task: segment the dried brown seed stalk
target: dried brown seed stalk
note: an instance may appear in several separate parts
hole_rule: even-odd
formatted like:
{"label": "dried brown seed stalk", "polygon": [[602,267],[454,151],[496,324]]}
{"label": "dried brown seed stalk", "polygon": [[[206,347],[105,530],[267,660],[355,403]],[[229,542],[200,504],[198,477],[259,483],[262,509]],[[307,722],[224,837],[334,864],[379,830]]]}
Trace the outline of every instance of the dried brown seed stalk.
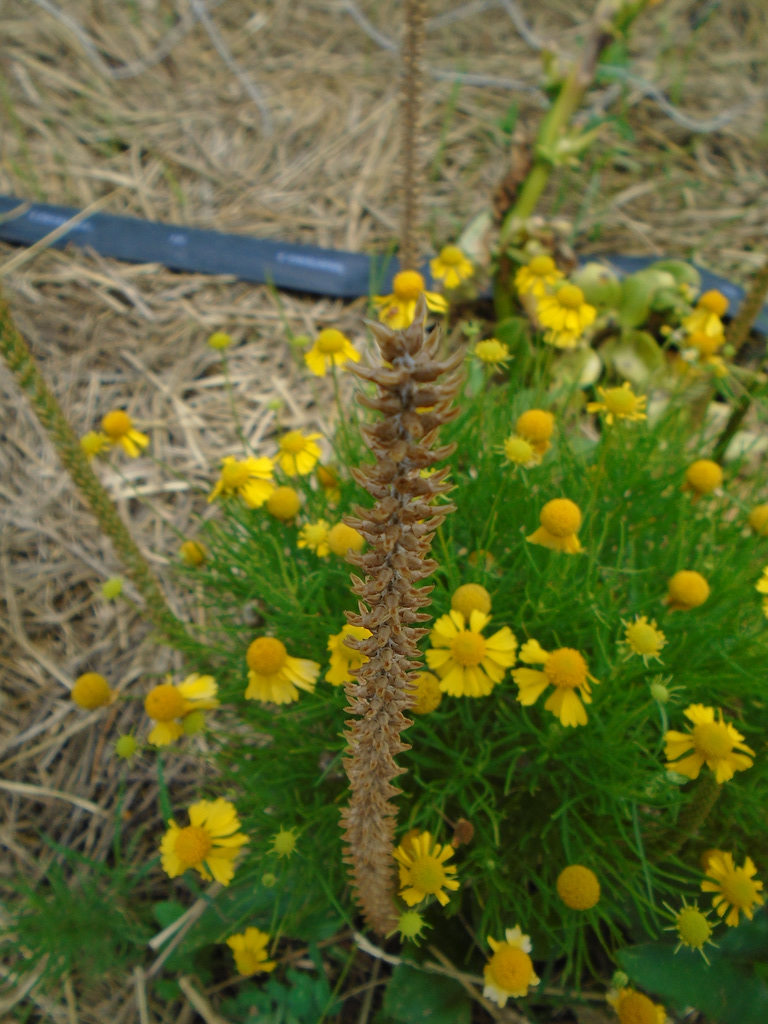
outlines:
{"label": "dried brown seed stalk", "polygon": [[[396,809],[391,801],[400,792],[391,782],[405,770],[396,764],[395,756],[410,747],[399,736],[411,723],[404,714],[413,702],[409,683],[417,673],[420,656],[416,643],[428,631],[417,625],[430,619],[421,609],[428,604],[431,586],[416,587],[437,565],[427,555],[434,531],[454,507],[446,503],[436,507],[429,502],[447,489],[447,467],[424,479],[420,474],[451,453],[453,446],[434,447],[440,426],[458,415],[451,407],[458,384],[457,370],[464,356],[460,351],[446,361],[437,359],[439,331],[425,335],[426,302],[422,294],[417,303],[414,321],[408,329],[395,331],[378,324],[372,327],[385,365],[377,368],[349,367],[360,378],[377,384],[378,397],[359,396],[360,403],[384,414],[376,424],[363,427],[365,439],[376,458],[376,464],[353,472],[356,480],[377,499],[371,510],[358,507],[345,520],[365,537],[370,549],[364,554],[348,554],[348,560],[363,570],[364,580],[352,575],[353,591],[359,598],[359,614],[347,613],[349,623],[369,629],[372,636],[360,642],[347,638],[348,645],[364,653],[370,659],[356,671],[356,680],[346,685],[350,713],[360,717],[347,722],[348,757],[345,761],[351,792],[350,805],[342,813],[347,862],[351,865],[354,888],[368,924],[381,935],[395,928],[396,916],[393,900],[393,852]],[[451,377],[437,384],[439,376],[448,373]]]}

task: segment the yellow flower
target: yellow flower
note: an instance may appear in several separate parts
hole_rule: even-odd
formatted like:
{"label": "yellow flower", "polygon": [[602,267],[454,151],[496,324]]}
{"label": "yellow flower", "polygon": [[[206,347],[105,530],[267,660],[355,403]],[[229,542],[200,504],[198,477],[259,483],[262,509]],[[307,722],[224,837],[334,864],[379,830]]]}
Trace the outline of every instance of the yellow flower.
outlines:
{"label": "yellow flower", "polygon": [[477,342],[474,351],[474,355],[484,363],[490,366],[496,367],[504,364],[509,361],[511,357],[509,351],[508,346],[494,338]]}
{"label": "yellow flower", "polygon": [[287,486],[282,486],[276,488],[268,498],[266,504],[267,512],[280,521],[287,522],[296,516],[300,508],[301,503],[299,495],[294,488]]}
{"label": "yellow flower", "polygon": [[113,699],[114,695],[105,677],[97,673],[89,672],[79,676],[75,681],[70,692],[70,698],[78,706],[89,711],[108,705]]}
{"label": "yellow flower", "polygon": [[668,596],[666,600],[670,609],[687,611],[702,606],[710,595],[710,590],[707,580],[698,572],[690,570],[681,570],[673,575],[668,582]]}
{"label": "yellow flower", "polygon": [[456,874],[456,867],[444,863],[453,856],[453,850],[449,845],[442,846],[433,842],[432,836],[428,831],[410,837],[410,842],[401,844],[394,852],[394,856],[400,866],[400,883],[402,887],[399,895],[410,908],[425,900],[429,896],[434,895],[443,907],[450,899],[443,889],[454,891],[459,888],[459,881],[449,876]]}
{"label": "yellow flower", "polygon": [[113,410],[105,415],[102,421],[102,429],[112,443],[120,446],[129,457],[136,458],[141,454],[141,450],[149,445],[149,440],[148,436],[133,428],[132,418],[124,410]]}
{"label": "yellow flower", "polygon": [[468,622],[472,611],[477,610],[488,616],[491,610],[491,597],[485,587],[475,583],[468,583],[458,587],[451,597],[451,609],[460,612]]}
{"label": "yellow flower", "polygon": [[341,332],[331,327],[320,332],[312,347],[304,356],[305,362],[311,372],[317,376],[325,376],[328,368],[335,366],[342,366],[348,361],[359,362],[361,357],[348,338]]}
{"label": "yellow flower", "polygon": [[768,565],[762,570],[762,577],[755,586],[755,589],[760,593],[768,595]]}
{"label": "yellow flower", "polygon": [[296,847],[297,838],[294,829],[286,830],[281,826],[277,834],[272,837],[272,847],[270,851],[280,857],[290,857]]}
{"label": "yellow flower", "polygon": [[548,329],[543,340],[559,348],[575,348],[587,327],[593,323],[596,317],[596,308],[586,303],[583,293],[578,286],[567,283],[560,286],[554,295],[543,295],[537,299],[536,316],[542,326]]}
{"label": "yellow flower", "polygon": [[685,344],[695,351],[698,361],[717,364],[723,361],[717,354],[725,344],[726,340],[724,333],[714,334],[708,334],[701,330],[696,330],[685,339]]}
{"label": "yellow flower", "polygon": [[276,962],[267,959],[267,946],[270,940],[269,935],[254,927],[247,927],[245,932],[233,935],[227,939],[226,943],[233,951],[236,967],[240,975],[249,976],[259,972],[272,972],[276,966]]}
{"label": "yellow flower", "polygon": [[729,304],[727,298],[717,290],[710,290],[701,295],[693,312],[682,321],[683,328],[691,335],[698,332],[714,337],[718,337],[724,334],[722,319],[726,312]]}
{"label": "yellow flower", "polygon": [[354,528],[341,522],[334,525],[328,532],[327,542],[331,552],[340,557],[345,557],[348,551],[358,552],[362,550],[365,541],[362,535]]}
{"label": "yellow flower", "polygon": [[145,698],[144,705],[147,716],[156,723],[148,737],[148,742],[152,745],[158,747],[170,745],[184,733],[183,721],[191,712],[208,710],[218,706],[217,693],[217,684],[212,676],[194,673],[177,685],[167,682],[154,687]]}
{"label": "yellow flower", "polygon": [[527,468],[541,463],[541,456],[535,449],[531,442],[517,435],[512,435],[504,441],[503,452],[508,461],[516,466],[519,465]]}
{"label": "yellow flower", "polygon": [[520,660],[528,664],[541,664],[544,670],[520,668],[511,673],[519,689],[517,700],[524,706],[533,705],[550,684],[555,689],[543,706],[555,715],[566,728],[587,724],[588,716],[582,703],[592,703],[590,681],[596,684],[600,681],[590,674],[585,659],[579,651],[569,648],[560,648],[550,653],[544,651],[536,640],[529,640],[520,649]]}
{"label": "yellow flower", "polygon": [[710,855],[706,873],[706,878],[701,884],[702,891],[715,893],[712,906],[728,926],[737,926],[739,922],[739,912],[743,912],[750,921],[753,917],[753,907],[762,905],[765,898],[759,894],[763,888],[763,882],[755,878],[756,868],[751,858],[746,857],[743,867],[736,868],[732,854],[716,850]]}
{"label": "yellow flower", "polygon": [[768,537],[768,504],[762,504],[756,506],[750,511],[748,519],[749,525],[754,532],[760,536],[764,537]]}
{"label": "yellow flower", "polygon": [[420,672],[411,684],[417,689],[413,695],[414,703],[410,709],[413,713],[421,715],[434,711],[441,704],[442,694],[438,678],[430,672]]}
{"label": "yellow flower", "polygon": [[609,992],[607,997],[608,1001],[617,1012],[621,1024],[665,1024],[666,1014],[664,1007],[654,1003],[644,994],[628,988],[624,988],[616,992]]}
{"label": "yellow flower", "polygon": [[648,419],[644,410],[648,396],[635,395],[629,382],[625,382],[622,386],[608,389],[598,387],[598,391],[602,401],[588,403],[586,412],[606,412],[606,423],[612,425],[615,419],[625,419],[631,421],[638,421]]}
{"label": "yellow flower", "polygon": [[245,698],[280,704],[290,703],[298,700],[299,695],[297,687],[310,693],[314,691],[321,665],[310,660],[296,658],[289,656],[283,643],[274,637],[259,637],[250,644],[246,656],[248,667],[248,684],[245,694]]}
{"label": "yellow flower", "polygon": [[465,696],[474,697],[487,696],[502,679],[507,668],[514,664],[517,642],[509,627],[505,626],[487,639],[482,636],[482,631],[490,620],[490,616],[476,609],[469,615],[469,629],[465,628],[465,618],[460,612],[452,610],[437,620],[430,634],[432,649],[426,651],[426,663],[440,678],[440,689],[452,696]]}
{"label": "yellow flower", "polygon": [[182,560],[188,565],[192,567],[198,567],[205,563],[207,555],[206,550],[202,544],[193,540],[187,540],[180,545],[179,554]]}
{"label": "yellow flower", "polygon": [[234,804],[222,798],[213,801],[203,800],[189,807],[190,824],[182,829],[171,819],[160,848],[162,867],[171,879],[179,876],[192,867],[206,880],[214,879],[223,885],[228,885],[234,874],[234,862],[240,850],[248,841],[248,837],[239,831],[240,824]]}
{"label": "yellow flower", "polygon": [[537,255],[527,265],[519,268],[515,276],[515,286],[520,295],[530,294],[539,299],[548,294],[550,288],[559,282],[563,277],[562,271],[558,270],[553,259],[546,255]]}
{"label": "yellow flower", "polygon": [[500,1007],[504,1007],[509,998],[521,998],[526,996],[529,988],[538,985],[540,980],[535,973],[532,961],[529,955],[532,947],[529,936],[523,934],[520,925],[505,930],[505,941],[498,941],[488,936],[488,942],[494,954],[484,968],[484,996],[494,1002]]}
{"label": "yellow flower", "polygon": [[714,773],[717,784],[721,784],[731,779],[736,771],[744,771],[753,765],[754,751],[743,743],[744,738],[731,724],[724,722],[721,709],[715,722],[715,709],[699,704],[692,704],[683,713],[694,724],[691,733],[683,733],[672,730],[665,732],[665,744],[666,768],[692,779],[696,779],[705,762]]}
{"label": "yellow flower", "polygon": [[561,871],[556,882],[556,887],[558,894],[565,905],[571,909],[582,911],[590,909],[598,903],[601,892],[600,885],[596,875],[592,870],[582,865],[575,864],[568,866]]}
{"label": "yellow flower", "polygon": [[208,337],[207,342],[208,346],[215,350],[222,351],[228,348],[232,342],[232,337],[227,333],[222,331],[218,331],[213,333]]}
{"label": "yellow flower", "polygon": [[231,456],[222,458],[220,477],[208,498],[209,503],[221,495],[228,496],[238,494],[249,508],[260,508],[268,499],[275,488],[273,477],[274,464],[270,458],[264,457],[257,458],[249,457],[243,460],[238,460]]}
{"label": "yellow flower", "polygon": [[104,451],[109,449],[112,442],[106,433],[90,431],[83,436],[80,440],[80,446],[83,453],[90,459],[101,454]]}
{"label": "yellow flower", "polygon": [[686,470],[683,488],[694,492],[694,496],[702,496],[710,493],[721,487],[723,480],[723,471],[717,463],[708,459],[701,459],[693,462]]}
{"label": "yellow flower", "polygon": [[376,296],[373,303],[378,307],[380,320],[392,329],[402,329],[410,326],[414,318],[417,299],[423,292],[426,300],[427,308],[434,312],[445,313],[449,306],[444,297],[437,293],[425,291],[425,282],[422,274],[412,270],[404,270],[396,274],[393,281],[393,294],[386,296]]}
{"label": "yellow flower", "polygon": [[532,534],[526,538],[528,542],[541,545],[550,549],[575,554],[583,550],[577,535],[582,523],[582,516],[579,507],[569,499],[552,499],[544,505],[540,513],[540,527]]}
{"label": "yellow flower", "polygon": [[317,463],[321,455],[321,450],[315,441],[322,436],[319,432],[304,436],[300,431],[293,430],[287,433],[280,439],[277,460],[283,472],[290,476],[309,474]]}
{"label": "yellow flower", "polygon": [[553,414],[547,411],[538,409],[524,411],[518,418],[515,425],[515,433],[530,443],[535,451],[540,455],[544,455],[549,448],[554,429],[555,420]]}
{"label": "yellow flower", "polygon": [[331,525],[324,519],[320,519],[316,522],[307,524],[300,530],[297,544],[299,548],[307,548],[315,552],[318,557],[327,557],[330,552],[330,546],[328,540]]}
{"label": "yellow flower", "polygon": [[357,669],[370,659],[361,652],[346,645],[345,640],[347,636],[357,640],[366,639],[372,635],[370,631],[364,627],[346,624],[338,634],[329,637],[327,647],[331,654],[330,659],[330,667],[324,678],[334,686],[339,686],[349,682],[353,682],[355,678],[352,674],[352,669]]}
{"label": "yellow flower", "polygon": [[668,911],[672,914],[674,921],[673,925],[664,928],[664,930],[675,931],[679,940],[674,952],[678,952],[682,946],[697,950],[701,953],[704,960],[709,963],[707,956],[703,948],[705,944],[717,945],[710,941],[713,929],[711,924],[707,918],[709,911],[705,913],[700,910],[696,900],[692,905],[688,905],[683,897],[682,906],[679,911],[674,911],[668,904],[664,904]]}
{"label": "yellow flower", "polygon": [[631,652],[641,656],[646,666],[650,657],[661,661],[659,652],[665,645],[667,641],[664,633],[658,629],[655,620],[648,620],[646,616],[636,616],[634,622],[630,623],[622,622],[625,627],[625,642]]}
{"label": "yellow flower", "polygon": [[471,277],[473,273],[473,265],[458,246],[448,245],[441,250],[438,256],[430,261],[430,269],[432,276],[435,280],[442,280],[446,289],[455,289],[465,280]]}

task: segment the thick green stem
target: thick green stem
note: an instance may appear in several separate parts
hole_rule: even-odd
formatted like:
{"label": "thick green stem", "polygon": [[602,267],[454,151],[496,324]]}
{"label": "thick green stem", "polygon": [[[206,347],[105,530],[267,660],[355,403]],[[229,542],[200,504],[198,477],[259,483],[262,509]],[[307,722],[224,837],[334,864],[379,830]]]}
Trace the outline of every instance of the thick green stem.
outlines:
{"label": "thick green stem", "polygon": [[678,853],[687,841],[695,837],[714,806],[722,790],[722,785],[718,784],[713,773],[708,771],[701,775],[688,803],[681,813],[675,827],[662,837],[658,845],[658,852],[654,851],[655,860],[664,861]]}

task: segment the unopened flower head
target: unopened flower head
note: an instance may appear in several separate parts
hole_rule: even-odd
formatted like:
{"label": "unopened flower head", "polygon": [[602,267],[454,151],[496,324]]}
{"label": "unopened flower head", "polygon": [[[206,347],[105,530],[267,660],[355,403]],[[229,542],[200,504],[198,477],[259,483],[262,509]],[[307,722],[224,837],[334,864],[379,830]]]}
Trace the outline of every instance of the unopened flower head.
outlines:
{"label": "unopened flower head", "polygon": [[447,300],[438,293],[427,291],[423,276],[415,270],[404,270],[396,274],[393,281],[393,293],[386,296],[376,296],[373,300],[378,309],[380,320],[389,327],[396,330],[409,327],[414,320],[417,300],[423,292],[428,310],[444,314],[448,308]]}
{"label": "unopened flower head", "polygon": [[748,522],[752,530],[759,536],[764,537],[768,537],[768,503],[755,506],[749,513]]}
{"label": "unopened flower head", "polygon": [[106,414],[102,421],[102,429],[112,444],[120,446],[129,457],[135,458],[139,456],[142,450],[149,445],[149,437],[134,428],[132,418],[124,410],[113,410]]}
{"label": "unopened flower head", "polygon": [[338,557],[345,557],[349,551],[356,553],[362,551],[365,541],[359,531],[340,521],[328,531],[327,542],[331,552]]}
{"label": "unopened flower head", "polygon": [[679,941],[673,952],[677,953],[683,946],[699,951],[707,964],[708,960],[704,947],[706,944],[715,945],[711,940],[713,929],[708,917],[709,912],[704,912],[699,909],[697,900],[690,906],[683,897],[681,908],[676,911],[667,904],[664,905],[672,916],[674,923],[663,930],[676,932]]}
{"label": "unopened flower head", "polygon": [[681,570],[673,575],[668,582],[668,593],[667,602],[670,610],[689,611],[699,607],[705,603],[710,595],[710,589],[707,580],[698,572],[691,570]]}
{"label": "unopened flower head", "polygon": [[123,588],[123,581],[121,577],[111,577],[103,584],[101,589],[103,595],[106,600],[114,600],[122,594]]}
{"label": "unopened flower head", "polygon": [[764,903],[764,897],[760,894],[763,888],[763,882],[754,877],[757,870],[751,858],[746,857],[742,867],[736,867],[732,854],[721,851],[713,851],[709,858],[705,879],[701,884],[702,891],[714,893],[712,906],[727,926],[738,926],[740,912],[752,921],[754,908]]}
{"label": "unopened flower head", "polygon": [[423,936],[424,929],[430,927],[425,921],[420,912],[416,910],[409,910],[402,913],[398,918],[397,928],[395,930],[400,936],[402,941],[411,941],[418,945],[420,940]]}
{"label": "unopened flower head", "polygon": [[278,704],[287,704],[299,699],[299,688],[310,693],[314,691],[320,668],[319,664],[310,660],[296,658],[288,655],[285,645],[277,638],[264,636],[259,637],[250,644],[246,654],[248,669],[248,684],[245,694],[245,698]]}
{"label": "unopened flower head", "polygon": [[456,872],[456,866],[445,864],[453,855],[453,849],[448,845],[442,846],[433,842],[430,832],[423,832],[412,837],[409,844],[402,843],[394,852],[394,856],[400,867],[400,896],[410,908],[415,906],[431,896],[435,896],[443,907],[449,902],[449,895],[443,890],[456,891],[459,887],[459,882],[453,876]]}
{"label": "unopened flower head", "polygon": [[508,346],[494,338],[477,342],[474,351],[475,357],[487,365],[493,367],[501,366],[507,363],[511,358]]}
{"label": "unopened flower head", "polygon": [[112,443],[109,437],[106,433],[100,432],[88,431],[80,440],[80,446],[83,453],[90,459],[101,454],[109,449]]}
{"label": "unopened flower head", "polygon": [[515,286],[520,295],[531,295],[536,298],[540,298],[549,293],[550,289],[562,280],[563,276],[550,255],[537,255],[530,260],[528,264],[518,269],[515,276]]}
{"label": "unopened flower head", "polygon": [[426,715],[437,709],[442,701],[443,693],[440,687],[440,682],[437,676],[429,672],[420,672],[412,683],[416,691],[413,696],[414,702],[410,711],[418,715]]}
{"label": "unopened flower head", "polygon": [[348,362],[358,362],[361,358],[360,354],[345,335],[337,329],[327,328],[320,332],[312,347],[304,356],[305,363],[313,374],[317,376],[325,376],[327,370],[333,367],[342,367]]}
{"label": "unopened flower head", "polygon": [[260,508],[268,499],[275,488],[273,477],[274,464],[272,460],[266,457],[248,457],[243,460],[238,460],[231,456],[222,458],[220,477],[208,498],[210,503],[220,496],[239,495],[249,508]]}
{"label": "unopened flower head", "polygon": [[189,807],[190,824],[181,829],[172,818],[160,847],[162,867],[171,878],[176,878],[192,867],[206,880],[213,879],[224,885],[229,885],[234,873],[234,863],[240,850],[248,841],[247,836],[240,832],[240,822],[233,804],[221,797],[213,801],[203,800]]}
{"label": "unopened flower head", "polygon": [[490,694],[494,686],[501,681],[507,669],[513,665],[516,659],[517,642],[509,627],[505,626],[487,639],[481,633],[490,621],[489,615],[476,609],[471,611],[468,622],[460,612],[452,610],[437,620],[430,634],[432,648],[426,651],[427,666],[440,677],[440,689],[451,696],[481,697]]}
{"label": "unopened flower head", "polygon": [[649,660],[654,658],[661,661],[660,652],[667,642],[665,635],[658,627],[655,620],[650,620],[645,616],[636,616],[634,622],[621,621],[625,628],[624,641],[630,652],[641,657],[647,666]]}
{"label": "unopened flower head", "polygon": [[548,328],[544,336],[546,342],[558,348],[567,349],[575,348],[583,337],[584,331],[595,321],[597,309],[585,301],[583,293],[576,285],[565,283],[560,286],[554,294],[541,296],[537,301],[536,316],[543,327]]}
{"label": "unopened flower head", "polygon": [[523,934],[520,925],[506,929],[504,940],[496,940],[489,936],[488,942],[494,954],[484,968],[484,985],[483,995],[501,1007],[505,1006],[508,999],[526,997],[529,989],[539,984],[540,979],[536,976],[530,954],[532,948],[529,936]]}
{"label": "unopened flower head", "polygon": [[693,492],[694,496],[703,496],[711,493],[721,487],[723,482],[723,472],[721,467],[714,461],[707,459],[701,459],[693,462],[686,470],[684,488]]}
{"label": "unopened flower head", "polygon": [[515,426],[515,434],[529,442],[539,455],[544,455],[549,448],[554,430],[555,418],[551,412],[539,409],[531,409],[522,413],[517,419]]}
{"label": "unopened flower head", "polygon": [[136,753],[138,749],[138,742],[133,734],[128,733],[119,737],[115,744],[115,755],[129,762]]}
{"label": "unopened flower head", "polygon": [[473,273],[473,265],[458,246],[448,245],[441,250],[438,256],[430,261],[430,269],[432,276],[435,280],[442,280],[445,288],[449,290],[457,288],[464,281],[471,277]]}
{"label": "unopened flower head", "polygon": [[524,706],[532,706],[550,685],[555,687],[543,707],[556,716],[564,727],[573,727],[587,724],[588,716],[584,705],[592,702],[590,683],[600,683],[597,679],[589,673],[587,663],[580,651],[570,648],[560,648],[550,653],[546,652],[537,641],[532,639],[523,644],[520,650],[520,660],[526,664],[541,665],[541,669],[520,668],[512,671],[512,676],[519,689],[517,700]]}
{"label": "unopened flower head", "polygon": [[301,505],[300,496],[294,488],[287,486],[280,486],[275,489],[266,501],[266,508],[269,514],[280,521],[287,522],[294,518],[299,512]]}
{"label": "unopened flower head", "polygon": [[556,887],[559,897],[568,908],[579,911],[585,911],[590,909],[598,903],[601,893],[600,884],[596,875],[590,868],[579,864],[572,864],[563,869],[557,878]]}
{"label": "unopened flower head", "polygon": [[467,583],[458,587],[451,596],[451,609],[460,612],[467,622],[470,618],[472,611],[477,610],[488,616],[491,611],[491,596],[484,586],[474,583]]}
{"label": "unopened flower head", "polygon": [[207,342],[208,346],[213,349],[219,351],[223,351],[232,345],[232,339],[230,335],[223,331],[217,331],[208,336]]}
{"label": "unopened flower head", "polygon": [[617,1012],[620,1024],[665,1024],[666,1014],[664,1007],[655,1003],[647,996],[630,988],[622,988],[618,992],[612,991],[608,993],[607,999]]}
{"label": "unopened flower head", "polygon": [[282,471],[288,476],[305,475],[309,474],[317,463],[321,455],[321,451],[316,442],[322,435],[318,433],[303,435],[299,430],[293,430],[283,435],[279,442],[279,449],[277,460]]}
{"label": "unopened flower head", "polygon": [[76,705],[86,710],[93,710],[108,705],[113,700],[114,694],[104,676],[93,672],[83,674],[76,679],[70,692],[70,697]]}
{"label": "unopened flower head", "polygon": [[268,959],[267,947],[270,941],[270,936],[254,927],[247,927],[245,932],[233,935],[226,940],[226,944],[230,947],[233,953],[237,970],[241,976],[250,976],[256,973],[273,971],[277,963]]}
{"label": "unopened flower head", "polygon": [[296,848],[297,838],[294,829],[285,830],[282,826],[272,838],[272,847],[270,851],[280,857],[290,857]]}
{"label": "unopened flower head", "polygon": [[190,567],[198,568],[206,562],[207,554],[205,547],[199,542],[191,539],[183,542],[179,549],[179,554],[183,562]]}
{"label": "unopened flower head", "polygon": [[683,712],[694,727],[687,734],[670,729],[665,736],[665,755],[668,769],[692,779],[697,778],[704,764],[713,772],[717,783],[721,784],[732,779],[735,773],[752,767],[754,751],[743,743],[744,737],[729,723],[725,723],[720,709],[716,721],[714,709],[700,704],[692,704]]}
{"label": "unopened flower head", "polygon": [[370,659],[360,651],[348,646],[345,641],[348,636],[357,641],[371,637],[371,632],[364,627],[345,624],[340,633],[329,637],[327,646],[330,653],[330,667],[325,676],[326,680],[335,686],[340,686],[353,681],[352,671],[358,669]]}
{"label": "unopened flower head", "polygon": [[155,724],[148,737],[148,741],[151,745],[159,747],[169,745],[184,734],[184,719],[192,712],[209,710],[218,706],[217,693],[219,688],[213,676],[194,673],[175,686],[170,680],[153,688],[147,695],[144,702],[145,711]]}
{"label": "unopened flower head", "polygon": [[551,549],[571,554],[580,553],[583,549],[577,535],[582,523],[581,509],[570,499],[561,498],[551,500],[544,505],[540,513],[540,527],[527,537],[527,541]]}
{"label": "unopened flower head", "polygon": [[641,396],[635,395],[629,382],[625,382],[622,386],[606,389],[598,387],[600,401],[587,403],[587,413],[604,412],[607,425],[612,425],[615,420],[639,421],[647,418],[645,411],[647,396]]}

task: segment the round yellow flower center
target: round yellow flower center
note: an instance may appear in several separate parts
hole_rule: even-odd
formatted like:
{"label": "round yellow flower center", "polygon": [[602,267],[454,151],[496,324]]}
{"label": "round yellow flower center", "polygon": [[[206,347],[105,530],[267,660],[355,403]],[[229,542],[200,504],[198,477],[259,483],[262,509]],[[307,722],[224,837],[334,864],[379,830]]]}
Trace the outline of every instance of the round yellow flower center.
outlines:
{"label": "round yellow flower center", "polygon": [[429,855],[420,858],[410,867],[410,877],[411,885],[418,890],[429,895],[437,893],[445,881],[446,876],[443,866],[436,857]]}
{"label": "round yellow flower center", "polygon": [[232,341],[231,337],[228,333],[221,331],[217,331],[209,336],[207,343],[210,347],[216,350],[223,350],[229,347]]}
{"label": "round yellow flower center", "polygon": [[455,637],[451,644],[451,652],[454,660],[464,667],[473,667],[479,665],[485,655],[486,647],[484,638],[479,633],[464,630]]}
{"label": "round yellow flower center", "polygon": [[443,248],[439,255],[440,262],[449,266],[459,266],[464,260],[464,255],[460,247],[449,245]]}
{"label": "round yellow flower center", "polygon": [[540,522],[542,527],[555,537],[564,537],[576,534],[582,523],[581,511],[575,503],[568,499],[555,499],[545,504],[540,513]]}
{"label": "round yellow flower center", "polygon": [[518,417],[515,428],[517,433],[528,440],[535,442],[547,441],[551,438],[554,428],[554,417],[552,413],[537,409],[532,409],[523,413]]}
{"label": "round yellow flower center", "polygon": [[535,452],[530,442],[521,437],[513,436],[504,441],[504,452],[507,459],[514,464],[524,465],[533,459]]}
{"label": "round yellow flower center", "polygon": [[343,334],[339,331],[331,328],[322,330],[317,338],[316,345],[318,350],[323,354],[328,355],[332,355],[343,351],[347,340]]}
{"label": "round yellow flower center", "polygon": [[705,916],[697,907],[683,907],[677,916],[676,925],[678,934],[682,942],[691,947],[701,949],[712,933],[712,928]]}
{"label": "round yellow flower center", "polygon": [[702,308],[720,317],[724,315],[728,308],[729,303],[727,298],[723,294],[716,290],[711,290],[702,294],[699,299],[697,304],[699,308]]}
{"label": "round yellow flower center", "polygon": [[419,272],[410,270],[404,270],[395,275],[393,282],[393,293],[398,300],[408,302],[417,300],[419,296],[425,289],[425,282],[423,277]]}
{"label": "round yellow flower center", "polygon": [[436,676],[431,673],[425,672],[419,674],[414,683],[417,688],[414,698],[414,705],[410,710],[417,714],[427,714],[435,710],[439,705],[442,699],[442,692],[439,687],[439,682]]}
{"label": "round yellow flower center", "polygon": [[317,470],[317,474],[318,480],[322,487],[327,489],[336,488],[339,482],[338,478],[334,471],[323,465],[318,465]]}
{"label": "round yellow flower center", "polygon": [[707,758],[720,759],[725,758],[733,751],[733,742],[726,724],[722,722],[709,722],[696,725],[691,731],[696,749]]}
{"label": "round yellow flower center", "polygon": [[619,416],[623,416],[630,415],[636,411],[638,406],[638,399],[629,388],[619,387],[604,390],[604,403],[609,412]]}
{"label": "round yellow flower center", "polygon": [[203,827],[190,825],[179,831],[174,844],[174,852],[185,868],[195,867],[203,862],[211,849],[212,845],[211,838]]}
{"label": "round yellow flower center", "polygon": [[721,892],[730,905],[739,909],[749,908],[755,901],[757,894],[757,890],[754,883],[747,875],[743,868],[736,868],[732,874],[723,879],[720,883]]}
{"label": "round yellow flower center", "polygon": [[580,308],[584,302],[583,292],[579,287],[572,284],[564,284],[557,290],[556,297],[561,306],[567,309],[576,310]]}
{"label": "round yellow flower center", "polygon": [[588,671],[586,662],[580,652],[574,649],[564,648],[551,652],[543,668],[544,673],[551,684],[557,687],[571,689],[584,685],[587,681]]}
{"label": "round yellow flower center", "polygon": [[705,578],[695,571],[683,570],[677,573],[670,579],[668,584],[670,601],[674,604],[686,609],[696,608],[703,604],[709,596],[710,588]]}
{"label": "round yellow flower center", "polygon": [[754,532],[761,536],[768,536],[768,504],[763,504],[757,506],[751,510],[748,520],[750,526]]}
{"label": "round yellow flower center", "polygon": [[223,466],[221,472],[221,479],[224,490],[236,490],[248,482],[251,474],[247,463],[234,461]]}
{"label": "round yellow flower center", "polygon": [[509,992],[519,992],[527,988],[534,973],[532,962],[528,954],[517,946],[513,946],[507,943],[501,943],[498,947],[490,961],[488,967],[494,982],[501,990]]}
{"label": "round yellow flower center", "polygon": [[596,875],[591,869],[581,865],[569,865],[559,875],[556,884],[558,894],[564,903],[571,909],[582,911],[587,910],[596,905],[600,897],[600,885]]}
{"label": "round yellow flower center", "polygon": [[111,691],[106,679],[101,674],[88,672],[77,678],[70,693],[71,698],[75,704],[86,710],[94,710],[109,703],[111,698]]}
{"label": "round yellow flower center", "polygon": [[188,565],[195,566],[200,566],[205,562],[206,556],[205,548],[198,542],[192,540],[188,540],[183,543],[180,548],[180,556]]}
{"label": "round yellow flower center", "polygon": [[133,422],[130,416],[125,412],[121,410],[114,410],[105,415],[102,421],[102,428],[107,435],[113,440],[118,440],[128,434],[133,426]]}
{"label": "round yellow flower center", "polygon": [[295,489],[287,486],[283,486],[275,489],[268,499],[266,504],[268,512],[276,518],[282,521],[287,521],[291,519],[298,513],[300,506],[300,499],[298,494]]}
{"label": "round yellow flower center", "polygon": [[344,523],[338,523],[332,527],[327,536],[327,541],[332,552],[339,557],[345,556],[350,549],[358,553],[362,548],[365,542],[363,537],[358,531]]}
{"label": "round yellow flower center", "polygon": [[305,439],[300,431],[290,431],[282,437],[279,443],[280,451],[285,453],[294,454],[298,454],[303,451],[306,443]]}
{"label": "round yellow flower center", "polygon": [[648,997],[638,992],[630,991],[619,1000],[618,1013],[620,1024],[658,1024],[658,1017],[655,1005]]}
{"label": "round yellow flower center", "polygon": [[475,583],[468,583],[457,588],[451,599],[451,609],[461,613],[465,620],[469,620],[472,611],[477,610],[487,615],[491,609],[491,598],[485,587]]}
{"label": "round yellow flower center", "polygon": [[283,667],[287,658],[287,652],[283,643],[274,637],[259,637],[250,644],[246,656],[247,663],[250,669],[260,675],[268,676],[279,672]]}
{"label": "round yellow flower center", "polygon": [[692,333],[689,339],[689,344],[699,352],[703,356],[710,356],[715,355],[724,343],[724,336],[720,335],[709,335],[701,331],[697,331]]}
{"label": "round yellow flower center", "polygon": [[556,269],[555,261],[550,256],[544,255],[540,255],[533,258],[527,265],[531,274],[543,277],[553,273]]}
{"label": "round yellow flower center", "polygon": [[155,721],[166,722],[182,717],[186,709],[185,699],[174,685],[166,683],[155,687],[147,694],[144,704],[147,715]]}
{"label": "round yellow flower center", "polygon": [[475,350],[475,355],[482,361],[490,364],[503,362],[509,359],[509,351],[507,346],[496,339],[488,339],[477,343]]}
{"label": "round yellow flower center", "polygon": [[691,464],[686,471],[685,480],[689,486],[700,494],[707,494],[720,487],[723,481],[723,472],[720,466],[712,460],[702,459]]}
{"label": "round yellow flower center", "polygon": [[629,626],[626,631],[626,640],[635,652],[642,655],[648,655],[657,653],[663,645],[663,635],[648,622],[638,621]]}

